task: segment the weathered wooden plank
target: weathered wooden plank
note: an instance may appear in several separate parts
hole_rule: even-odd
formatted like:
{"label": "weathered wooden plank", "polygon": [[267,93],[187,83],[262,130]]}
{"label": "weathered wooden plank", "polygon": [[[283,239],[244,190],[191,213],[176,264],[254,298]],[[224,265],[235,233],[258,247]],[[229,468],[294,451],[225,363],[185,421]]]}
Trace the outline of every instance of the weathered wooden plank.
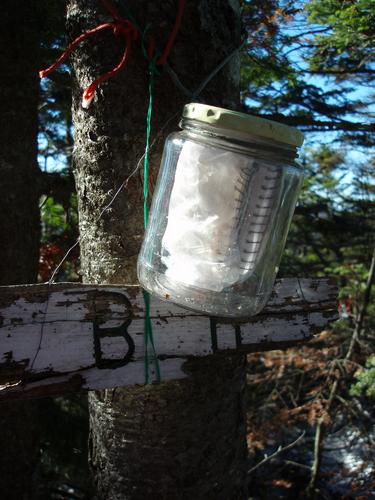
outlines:
{"label": "weathered wooden plank", "polygon": [[[143,334],[144,308],[141,290],[135,286],[65,284],[0,287],[0,399],[30,397],[81,389],[97,389],[144,383],[144,339]],[[160,360],[162,380],[176,379],[186,376],[183,365],[188,357],[209,355],[234,350],[246,352],[286,347],[305,340],[326,327],[328,323],[337,319],[336,286],[330,279],[284,279],[276,282],[273,294],[266,308],[257,316],[236,321],[208,317],[179,307],[169,302],[153,299],[151,310],[156,350]]]}

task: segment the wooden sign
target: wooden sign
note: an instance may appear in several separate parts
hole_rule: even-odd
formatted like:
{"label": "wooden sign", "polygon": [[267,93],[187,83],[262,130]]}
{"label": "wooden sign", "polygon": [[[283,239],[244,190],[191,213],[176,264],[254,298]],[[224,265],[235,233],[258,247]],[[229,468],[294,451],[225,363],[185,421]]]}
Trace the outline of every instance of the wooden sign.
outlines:
{"label": "wooden sign", "polygon": [[[144,307],[141,289],[136,286],[114,286],[65,283],[49,285],[33,285],[0,287],[0,400],[21,399],[56,394],[83,389],[100,389],[145,383],[144,355]],[[183,366],[188,357],[203,356],[234,351],[250,352],[284,348],[309,339],[337,318],[337,292],[335,284],[328,279],[283,279],[276,282],[272,296],[266,308],[256,316],[238,321],[210,317],[152,298],[151,313],[156,351],[158,356],[162,381],[177,379],[188,376]]]}

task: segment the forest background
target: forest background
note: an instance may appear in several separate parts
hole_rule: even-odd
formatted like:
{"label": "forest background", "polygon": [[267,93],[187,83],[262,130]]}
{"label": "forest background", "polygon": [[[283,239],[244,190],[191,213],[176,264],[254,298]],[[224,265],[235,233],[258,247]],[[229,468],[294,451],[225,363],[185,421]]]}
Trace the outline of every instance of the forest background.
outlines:
{"label": "forest background", "polygon": [[[375,0],[319,0],[303,1],[271,0],[250,0],[242,3],[243,41],[241,52],[241,95],[243,111],[298,127],[307,135],[300,159],[306,172],[304,185],[294,217],[280,269],[280,276],[309,277],[335,276],[339,285],[340,321],[305,347],[249,355],[248,396],[249,495],[255,498],[291,498],[309,483],[321,432],[333,433],[349,423],[366,434],[373,434],[374,418],[371,401],[375,396],[375,308],[371,295],[374,279],[375,217],[374,104]],[[45,282],[78,238],[77,202],[71,164],[73,141],[70,74],[68,63],[40,83],[38,146],[41,230],[38,280]],[[87,453],[87,405],[85,396],[75,395],[67,398],[46,399],[42,403],[41,417],[43,425],[35,498],[88,498]],[[338,479],[331,485],[318,464],[315,481],[319,481],[323,498],[367,498],[375,488],[368,462],[362,456],[359,467],[332,466],[331,472]],[[50,65],[67,45],[64,20],[65,1],[39,2],[40,18],[38,24],[41,68]],[[81,280],[78,244],[64,262],[55,278],[60,281],[77,281]],[[306,435],[298,456],[281,454],[254,468],[264,456],[295,440],[304,431]],[[127,2],[118,0],[117,5],[121,9]]]}

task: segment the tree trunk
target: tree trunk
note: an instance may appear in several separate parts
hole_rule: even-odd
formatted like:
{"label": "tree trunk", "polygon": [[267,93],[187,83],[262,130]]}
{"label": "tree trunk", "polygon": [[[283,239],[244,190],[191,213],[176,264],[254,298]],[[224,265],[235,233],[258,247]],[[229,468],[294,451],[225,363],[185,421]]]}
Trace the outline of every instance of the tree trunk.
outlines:
{"label": "tree trunk", "polygon": [[2,5],[2,13],[0,17],[1,39],[0,63],[5,73],[0,82],[0,184],[1,188],[0,205],[0,233],[5,244],[0,245],[0,284],[11,284],[34,283],[37,278],[40,233],[39,210],[38,204],[39,198],[37,156],[37,116],[39,87],[38,74],[38,29],[34,2],[25,0],[6,0]]}
{"label": "tree trunk", "polygon": [[[0,285],[31,283],[36,281],[38,265],[40,227],[39,218],[37,174],[37,117],[39,85],[38,80],[38,33],[35,1],[27,0],[4,0],[2,4],[0,20],[0,38],[1,42],[0,65],[4,72],[0,82],[0,226],[2,241],[0,248]],[[0,405],[0,497],[9,500],[30,498],[31,479],[38,449],[35,424],[37,420],[35,403],[13,403]]]}
{"label": "tree trunk", "polygon": [[[242,409],[245,376],[243,356],[189,362],[192,376],[183,381],[152,386],[91,393],[90,458],[98,499],[165,499],[194,498],[237,499],[246,498],[243,486],[246,458],[245,426]],[[79,203],[82,267],[85,282],[132,283],[136,282],[135,265],[143,233],[142,208],[142,180],[140,174],[133,176],[108,210],[98,220],[98,215],[121,184],[133,170],[144,151],[146,118],[148,99],[147,63],[138,43],[125,70],[119,75],[102,85],[87,111],[81,107],[81,91],[97,77],[116,65],[123,51],[122,42],[110,33],[102,33],[83,44],[73,55],[74,82],[73,97],[73,116],[75,131],[74,167]],[[185,86],[193,92],[216,66],[240,44],[240,21],[238,0],[197,0],[187,3],[180,29],[169,62]],[[156,176],[164,140],[168,132],[176,129],[183,105],[191,100],[178,89],[164,70],[156,77],[152,126],[153,139],[170,117],[177,114],[164,130],[151,155],[151,182]],[[163,48],[175,18],[177,1],[153,2],[145,0],[132,0],[125,3],[141,27],[149,25],[148,33],[153,35],[159,48]],[[201,95],[202,101],[234,109],[239,106],[239,57],[234,57],[209,84]],[[71,37],[111,19],[97,0],[70,0],[68,6],[68,27]]]}

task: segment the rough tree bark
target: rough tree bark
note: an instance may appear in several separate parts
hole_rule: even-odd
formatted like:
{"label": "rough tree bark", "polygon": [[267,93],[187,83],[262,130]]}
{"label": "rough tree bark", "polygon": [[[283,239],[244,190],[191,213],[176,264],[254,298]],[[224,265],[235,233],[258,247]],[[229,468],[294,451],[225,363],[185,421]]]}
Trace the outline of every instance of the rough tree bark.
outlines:
{"label": "rough tree bark", "polygon": [[[242,408],[245,381],[244,358],[240,356],[190,362],[191,379],[154,386],[92,393],[90,397],[90,457],[97,498],[102,499],[210,499],[246,499],[243,485],[246,457],[245,427]],[[91,39],[75,52],[73,59],[74,80],[73,101],[73,116],[75,131],[74,167],[79,203],[82,265],[84,281],[94,283],[135,283],[135,264],[142,237],[142,181],[139,174],[133,177],[108,211],[98,220],[100,209],[107,204],[118,187],[134,168],[144,150],[147,103],[147,63],[138,44],[125,71],[102,86],[87,111],[80,106],[82,90],[96,77],[116,64],[123,50],[121,42],[108,33]],[[195,90],[204,78],[231,52],[240,44],[240,14],[238,0],[197,0],[187,2],[182,24],[169,62],[187,88]],[[177,1],[153,2],[146,0],[132,0],[125,2],[141,26],[150,25],[148,33],[153,34],[159,47],[163,47],[174,20]],[[235,109],[239,104],[239,58],[235,57],[210,83],[201,96],[202,101]],[[180,114],[184,103],[190,101],[173,83],[165,71],[156,78],[153,124],[153,137],[172,115]],[[68,29],[71,37],[110,19],[97,0],[69,0],[68,5]],[[177,116],[164,131],[151,156],[151,178],[155,179],[165,136],[170,130],[177,130]]]}
{"label": "rough tree bark", "polygon": [[[0,20],[0,66],[5,72],[0,82],[0,232],[3,241],[0,247],[0,284],[18,284],[35,282],[37,277],[40,226],[39,219],[37,173],[37,112],[39,85],[38,80],[38,31],[37,27],[36,2],[28,0],[4,0],[2,4]],[[38,449],[35,430],[36,414],[35,403],[13,403],[0,405],[0,497],[8,500],[29,498],[32,474]]]}

